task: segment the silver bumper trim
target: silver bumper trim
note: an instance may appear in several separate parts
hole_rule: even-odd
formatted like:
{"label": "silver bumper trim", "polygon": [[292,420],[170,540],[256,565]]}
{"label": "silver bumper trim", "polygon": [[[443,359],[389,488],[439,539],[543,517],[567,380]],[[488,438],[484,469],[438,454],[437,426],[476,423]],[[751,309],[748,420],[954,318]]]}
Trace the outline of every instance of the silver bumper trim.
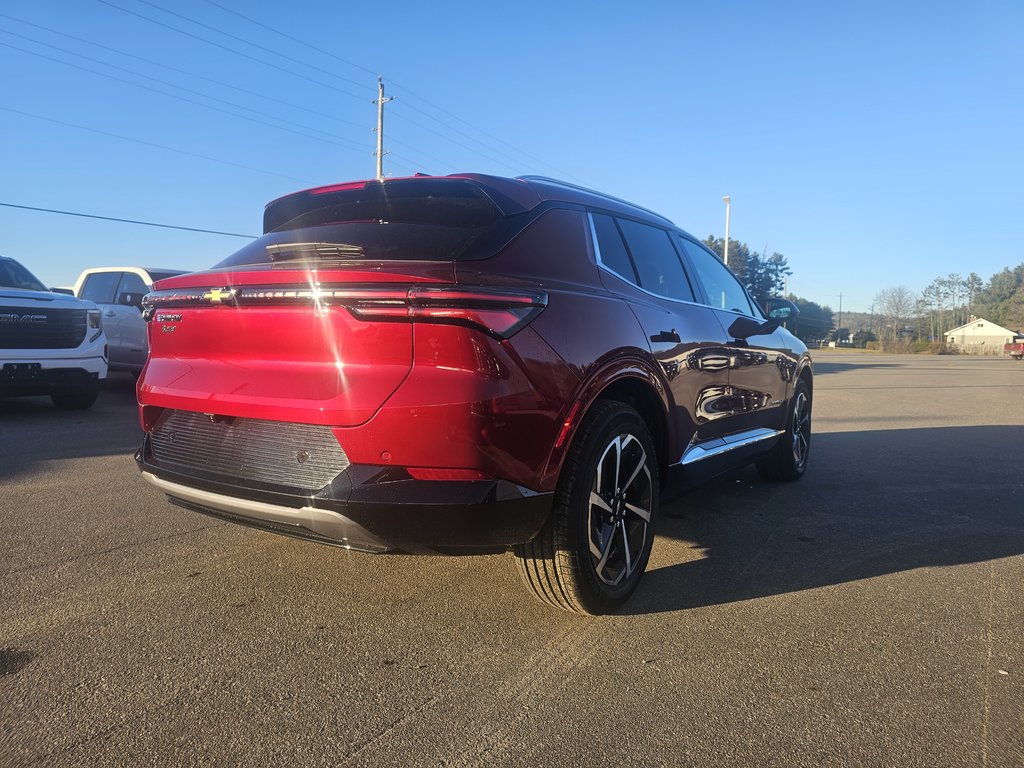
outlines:
{"label": "silver bumper trim", "polygon": [[215,516],[220,513],[237,521],[283,533],[289,533],[289,528],[293,530],[291,535],[302,536],[304,531],[346,548],[372,552],[383,552],[392,549],[390,545],[373,535],[361,526],[338,512],[307,506],[296,508],[277,505],[215,493],[171,482],[144,471],[142,477],[169,496],[187,503]]}

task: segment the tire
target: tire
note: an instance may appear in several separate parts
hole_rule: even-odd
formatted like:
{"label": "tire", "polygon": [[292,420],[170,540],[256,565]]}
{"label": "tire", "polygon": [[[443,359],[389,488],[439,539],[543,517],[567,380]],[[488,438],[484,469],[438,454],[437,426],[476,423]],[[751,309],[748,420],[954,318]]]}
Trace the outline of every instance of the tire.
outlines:
{"label": "tire", "polygon": [[621,402],[599,401],[587,414],[569,450],[556,489],[552,515],[534,540],[516,548],[515,554],[523,579],[541,601],[573,612],[605,615],[622,605],[635,590],[645,570],[652,548],[659,495],[658,461],[650,431],[638,412]]}
{"label": "tire", "polygon": [[58,391],[51,394],[50,397],[55,407],[59,410],[84,410],[90,408],[98,398],[99,390],[99,383],[92,383],[79,389]]}
{"label": "tire", "polygon": [[805,472],[810,451],[811,429],[811,397],[808,385],[801,379],[797,383],[791,399],[790,412],[786,430],[771,451],[756,462],[756,466],[763,479],[791,482],[799,480]]}

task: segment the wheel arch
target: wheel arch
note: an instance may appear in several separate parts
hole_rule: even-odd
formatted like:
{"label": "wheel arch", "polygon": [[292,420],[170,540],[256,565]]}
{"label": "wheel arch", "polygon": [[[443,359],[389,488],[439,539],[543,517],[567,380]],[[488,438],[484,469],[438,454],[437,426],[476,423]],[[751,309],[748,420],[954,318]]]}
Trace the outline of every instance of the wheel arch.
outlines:
{"label": "wheel arch", "polygon": [[804,381],[808,388],[809,394],[813,403],[813,393],[814,389],[813,374],[813,366],[810,358],[806,358],[800,362],[800,368],[797,377],[797,381]]}
{"label": "wheel arch", "polygon": [[670,420],[671,402],[668,389],[660,377],[639,359],[606,367],[587,379],[568,408],[562,432],[549,457],[543,477],[553,485],[556,481],[567,452],[582,421],[598,401],[616,401],[628,405],[638,412],[648,426],[658,455],[659,476],[664,480],[676,433]]}

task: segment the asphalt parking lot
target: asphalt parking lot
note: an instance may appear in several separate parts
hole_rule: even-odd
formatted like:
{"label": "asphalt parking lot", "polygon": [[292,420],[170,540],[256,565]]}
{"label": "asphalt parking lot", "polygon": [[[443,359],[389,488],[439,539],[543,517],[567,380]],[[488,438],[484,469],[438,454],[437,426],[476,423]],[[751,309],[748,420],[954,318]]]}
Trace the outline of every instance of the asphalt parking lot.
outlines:
{"label": "asphalt parking lot", "polygon": [[438,558],[350,553],[225,524],[171,506],[139,477],[131,458],[139,438],[130,377],[112,377],[92,411],[57,413],[44,398],[0,401],[0,765],[517,765],[1022,766],[1024,755],[1024,364],[998,358],[858,355],[818,353],[811,466],[800,484],[765,484],[751,468],[729,475],[666,505],[648,575],[622,614],[606,618],[571,617],[533,601],[507,557]]}

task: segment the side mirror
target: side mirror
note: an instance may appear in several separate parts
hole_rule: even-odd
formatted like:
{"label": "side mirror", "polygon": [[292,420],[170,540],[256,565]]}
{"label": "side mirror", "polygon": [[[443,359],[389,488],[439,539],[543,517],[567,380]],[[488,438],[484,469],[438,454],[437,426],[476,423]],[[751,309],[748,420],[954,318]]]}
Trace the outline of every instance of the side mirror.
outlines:
{"label": "side mirror", "polygon": [[778,320],[780,324],[787,321],[796,319],[800,313],[799,308],[792,302],[786,299],[778,297],[774,297],[767,300],[765,306],[766,315],[771,319]]}
{"label": "side mirror", "polygon": [[776,330],[781,324],[781,321],[776,319],[770,319],[762,323],[753,318],[743,316],[736,319],[729,328],[728,332],[732,338],[739,340],[745,340],[750,337],[754,336],[770,334]]}
{"label": "side mirror", "polygon": [[117,301],[119,305],[135,307],[141,311],[143,295],[142,293],[124,292],[119,295]]}

